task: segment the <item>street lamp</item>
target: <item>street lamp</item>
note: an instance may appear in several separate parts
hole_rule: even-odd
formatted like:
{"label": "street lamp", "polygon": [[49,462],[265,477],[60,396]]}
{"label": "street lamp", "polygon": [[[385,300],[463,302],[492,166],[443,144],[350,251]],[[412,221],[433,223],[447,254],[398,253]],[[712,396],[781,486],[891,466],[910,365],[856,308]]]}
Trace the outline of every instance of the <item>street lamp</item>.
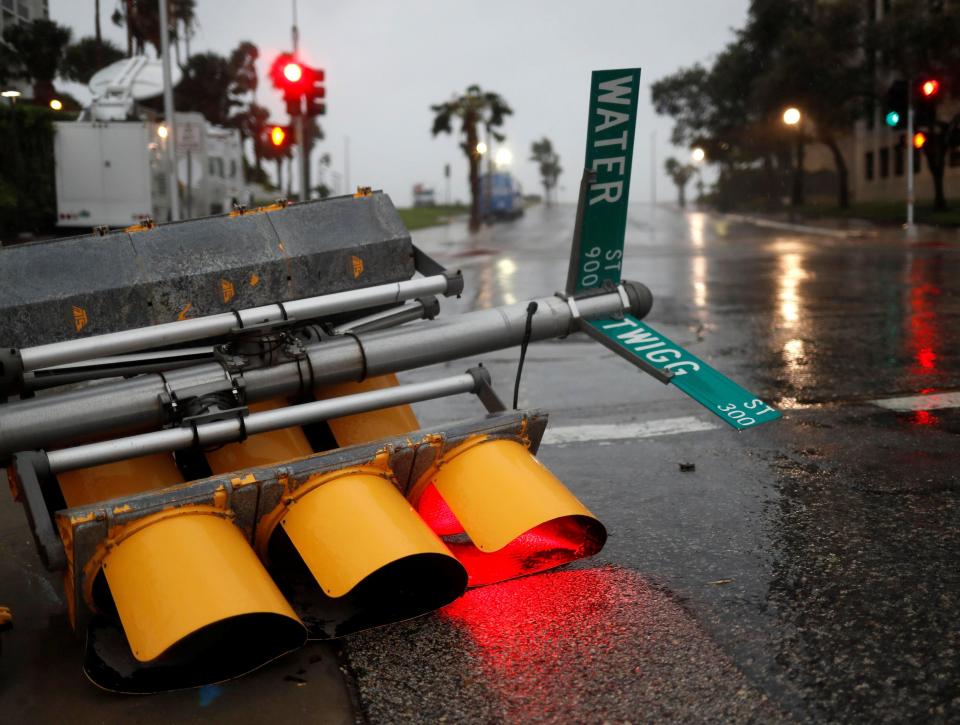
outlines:
{"label": "street lamp", "polygon": [[483,141],[477,142],[476,149],[477,153],[482,156],[486,154],[488,150],[487,144]]}
{"label": "street lamp", "polygon": [[498,168],[504,168],[509,166],[512,162],[512,153],[507,147],[500,147],[497,151],[495,157],[495,163]]}
{"label": "street lamp", "polygon": [[783,113],[783,121],[786,125],[793,126],[799,125],[802,117],[800,110],[795,107],[788,107]]}
{"label": "street lamp", "polygon": [[802,115],[800,109],[790,106],[783,112],[782,119],[785,124],[796,129],[796,161],[794,169],[792,196],[791,202],[793,207],[801,207],[804,203],[803,172],[804,160],[804,151],[802,127]]}
{"label": "street lamp", "polygon": [[694,147],[691,152],[691,158],[694,163],[698,164],[704,161],[706,155],[704,149],[700,147]]}

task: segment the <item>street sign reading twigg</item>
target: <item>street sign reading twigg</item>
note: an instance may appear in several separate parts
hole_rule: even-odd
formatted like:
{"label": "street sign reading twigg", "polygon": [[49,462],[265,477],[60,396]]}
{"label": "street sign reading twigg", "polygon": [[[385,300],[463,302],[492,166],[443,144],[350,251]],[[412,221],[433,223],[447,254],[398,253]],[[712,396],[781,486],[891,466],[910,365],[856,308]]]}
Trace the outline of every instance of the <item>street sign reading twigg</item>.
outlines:
{"label": "street sign reading twigg", "polygon": [[[593,71],[591,83],[585,167],[582,181],[566,294],[571,295],[620,283],[628,207],[630,178],[640,76],[640,68]],[[675,386],[737,430],[747,428],[780,418],[781,414],[758,398],[646,324],[630,315],[621,317],[581,322],[581,328],[596,340],[654,376]]]}
{"label": "street sign reading twigg", "polygon": [[625,315],[623,319],[603,319],[589,323],[593,329],[601,334],[610,342],[659,370],[672,374],[669,382],[736,429],[748,428],[783,417],[780,413],[679,345],[631,315]]}

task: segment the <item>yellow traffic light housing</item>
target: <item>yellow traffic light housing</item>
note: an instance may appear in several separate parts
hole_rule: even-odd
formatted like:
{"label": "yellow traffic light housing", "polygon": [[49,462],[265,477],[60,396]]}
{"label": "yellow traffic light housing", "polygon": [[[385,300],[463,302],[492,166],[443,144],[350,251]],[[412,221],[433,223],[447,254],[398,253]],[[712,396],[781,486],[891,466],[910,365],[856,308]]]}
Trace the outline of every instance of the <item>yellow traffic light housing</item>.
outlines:
{"label": "yellow traffic light housing", "polygon": [[[448,546],[468,570],[470,586],[487,584],[541,571],[598,553],[606,541],[606,530],[586,507],[516,439],[476,436],[442,454],[420,478],[412,490],[411,498],[419,513],[437,533],[449,537]],[[461,540],[464,533],[470,538],[469,543]]]}
{"label": "yellow traffic light housing", "polygon": [[[307,609],[312,637],[324,638],[340,636],[374,626],[417,616],[449,604],[464,593],[467,585],[467,572],[437,535],[423,522],[400,492],[381,458],[378,464],[313,476],[263,520],[257,537],[260,550],[283,588],[302,594],[294,604]],[[316,584],[315,588],[306,586],[304,567]]]}

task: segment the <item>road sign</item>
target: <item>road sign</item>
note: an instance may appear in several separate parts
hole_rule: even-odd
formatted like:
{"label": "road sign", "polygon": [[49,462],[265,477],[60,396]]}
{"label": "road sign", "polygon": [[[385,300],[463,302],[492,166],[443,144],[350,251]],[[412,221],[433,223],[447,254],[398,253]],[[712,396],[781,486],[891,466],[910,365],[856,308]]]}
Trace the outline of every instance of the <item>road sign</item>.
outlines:
{"label": "road sign", "polygon": [[178,154],[195,153],[201,152],[203,148],[203,127],[201,123],[187,122],[179,122],[176,126],[176,146]]}
{"label": "road sign", "polygon": [[714,369],[706,363],[648,325],[629,315],[625,315],[623,319],[602,319],[586,323],[585,331],[596,339],[642,367],[651,366],[660,372],[670,374],[669,382],[705,407],[735,429],[745,429],[778,419],[782,415],[763,401]]}
{"label": "road sign", "polygon": [[[640,76],[640,68],[593,71],[591,83],[585,168],[581,186],[572,254],[566,289],[568,295],[603,286],[618,285],[620,281],[629,196],[630,177]],[[733,427],[743,429],[780,418],[781,414],[701,360],[636,318],[626,314],[622,319],[605,319],[581,323],[582,329],[599,342],[663,382],[671,383]]]}
{"label": "road sign", "polygon": [[631,69],[594,71],[592,75],[585,164],[574,244],[574,251],[566,289],[569,294],[601,286],[608,280],[616,284],[620,281],[633,149],[641,70]]}

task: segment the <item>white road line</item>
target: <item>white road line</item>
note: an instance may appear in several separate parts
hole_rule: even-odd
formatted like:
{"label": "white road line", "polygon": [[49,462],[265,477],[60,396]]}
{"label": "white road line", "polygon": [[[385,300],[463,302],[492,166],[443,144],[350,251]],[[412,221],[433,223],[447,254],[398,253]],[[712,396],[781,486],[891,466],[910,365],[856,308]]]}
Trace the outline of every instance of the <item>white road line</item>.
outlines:
{"label": "white road line", "polygon": [[589,424],[577,426],[547,428],[542,443],[548,445],[601,440],[617,440],[645,438],[717,429],[721,427],[717,424],[691,416],[621,424]]}
{"label": "white road line", "polygon": [[872,404],[895,411],[905,412],[960,407],[960,392],[947,393],[900,397],[870,401]]}

